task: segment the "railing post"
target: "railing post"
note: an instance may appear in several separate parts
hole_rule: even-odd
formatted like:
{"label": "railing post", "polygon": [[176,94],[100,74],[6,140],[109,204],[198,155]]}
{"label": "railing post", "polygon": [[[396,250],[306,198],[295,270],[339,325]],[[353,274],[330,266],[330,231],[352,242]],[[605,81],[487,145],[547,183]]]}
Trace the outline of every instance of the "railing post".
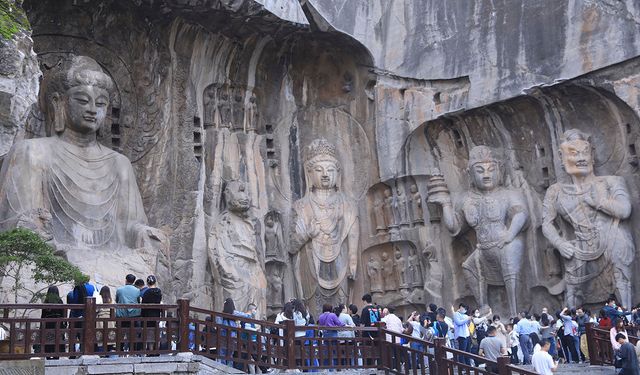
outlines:
{"label": "railing post", "polygon": [[295,346],[295,320],[284,320],[285,330],[286,334],[284,339],[285,345],[285,350],[287,354],[287,369],[296,369]]}
{"label": "railing post", "polygon": [[510,365],[511,359],[509,356],[499,356],[497,359],[498,374],[501,375],[510,375],[510,371],[508,367]]}
{"label": "railing post", "polygon": [[89,355],[94,354],[95,350],[96,330],[96,318],[97,314],[96,309],[96,299],[92,297],[88,297],[85,299],[84,314],[83,347],[82,350],[83,353]]}
{"label": "railing post", "polygon": [[378,322],[376,325],[378,329],[377,338],[376,336],[377,345],[378,359],[379,357],[378,364],[378,369],[389,369],[388,357],[384,347],[386,339],[386,334],[383,332],[386,327],[386,323],[382,322]]}
{"label": "railing post", "polygon": [[585,324],[586,332],[586,337],[588,349],[589,361],[590,365],[601,365],[602,363],[601,359],[599,358],[598,353],[597,343],[595,338],[594,323],[589,322]]}
{"label": "railing post", "polygon": [[437,337],[434,340],[435,347],[434,350],[435,364],[436,368],[434,372],[429,371],[431,375],[446,375],[447,373],[446,364],[445,366],[446,353],[444,349],[446,346],[446,342],[447,338]]}
{"label": "railing post", "polygon": [[178,350],[180,352],[189,352],[189,300],[185,299],[179,299],[178,302],[179,333]]}

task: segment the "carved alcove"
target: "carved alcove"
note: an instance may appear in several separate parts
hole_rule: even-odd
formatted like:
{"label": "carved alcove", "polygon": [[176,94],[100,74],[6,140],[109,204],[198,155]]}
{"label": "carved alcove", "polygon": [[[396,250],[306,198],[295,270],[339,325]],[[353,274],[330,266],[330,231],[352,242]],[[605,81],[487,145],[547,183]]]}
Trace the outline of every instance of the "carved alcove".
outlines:
{"label": "carved alcove", "polygon": [[424,290],[425,284],[432,278],[430,260],[414,243],[407,241],[385,243],[371,247],[363,251],[362,256],[364,290],[372,294],[373,299],[382,306],[391,305],[399,308],[403,312],[410,312],[416,309],[423,309],[428,302]]}
{"label": "carved alcove", "polygon": [[[633,200],[633,214],[628,224],[635,229],[639,223],[638,190],[640,186],[637,171],[637,146],[640,121],[631,108],[609,91],[593,86],[587,86],[574,82],[567,82],[553,87],[538,89],[518,98],[431,121],[421,126],[408,138],[399,158],[403,162],[397,167],[402,174],[429,174],[435,169],[441,171],[453,197],[469,189],[469,179],[466,171],[468,150],[475,145],[488,145],[500,151],[504,159],[504,185],[521,191],[524,195],[529,213],[529,223],[526,229],[526,255],[523,261],[521,298],[518,302],[520,309],[535,303],[559,304],[562,298],[560,280],[562,273],[562,261],[558,253],[547,242],[540,231],[542,207],[541,203],[548,186],[558,181],[567,181],[558,157],[557,140],[566,129],[577,128],[591,134],[595,148],[595,175],[617,175],[625,178]],[[464,300],[476,303],[468,291],[459,265],[475,247],[476,239],[472,230],[453,238],[443,228],[440,243],[445,269],[453,275],[452,280],[445,280],[444,289],[453,290],[450,301]],[[490,303],[496,311],[505,311],[504,291],[498,289],[490,293]],[[593,296],[588,303],[600,303],[602,296]]]}

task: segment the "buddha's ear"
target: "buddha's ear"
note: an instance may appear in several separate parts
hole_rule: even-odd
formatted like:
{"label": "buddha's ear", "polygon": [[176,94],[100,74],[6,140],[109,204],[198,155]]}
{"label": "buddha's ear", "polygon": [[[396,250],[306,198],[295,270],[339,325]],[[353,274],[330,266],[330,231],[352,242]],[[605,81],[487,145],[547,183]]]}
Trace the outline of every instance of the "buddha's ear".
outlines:
{"label": "buddha's ear", "polygon": [[56,134],[61,133],[65,130],[66,118],[66,110],[65,108],[64,97],[57,92],[51,95],[51,101],[53,112],[54,112],[52,117],[53,123],[53,129]]}

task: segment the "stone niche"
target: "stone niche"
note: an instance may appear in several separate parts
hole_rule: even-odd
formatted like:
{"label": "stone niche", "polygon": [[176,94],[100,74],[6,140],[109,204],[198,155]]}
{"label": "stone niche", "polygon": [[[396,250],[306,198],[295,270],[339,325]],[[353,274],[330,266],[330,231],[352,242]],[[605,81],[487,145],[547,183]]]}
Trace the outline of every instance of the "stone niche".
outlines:
{"label": "stone niche", "polygon": [[[434,171],[442,174],[453,196],[469,189],[469,177],[466,171],[469,151],[475,145],[488,145],[504,154],[504,186],[520,190],[524,195],[529,213],[529,222],[525,229],[525,255],[523,260],[518,305],[519,310],[541,305],[560,306],[563,302],[564,285],[561,281],[564,270],[561,256],[548,242],[541,232],[542,200],[548,187],[555,182],[568,182],[568,177],[562,168],[558,152],[558,139],[565,130],[575,128],[591,134],[595,151],[595,175],[611,175],[622,176],[628,186],[633,205],[629,226],[636,229],[640,223],[640,202],[637,198],[640,187],[637,150],[640,132],[640,123],[637,113],[626,103],[610,91],[610,86],[594,84],[593,80],[582,79],[550,87],[533,89],[525,95],[506,101],[440,118],[420,125],[410,134],[398,156],[397,168],[398,174],[417,179],[421,177],[434,175]],[[452,238],[437,219],[426,221],[426,232],[439,234],[428,238],[438,238],[436,251],[445,273],[451,275],[443,280],[442,290],[451,292],[442,294],[447,305],[459,301],[468,301],[473,307],[477,304],[463,278],[461,264],[475,247],[476,239],[472,229]],[[489,304],[497,311],[508,311],[504,287],[489,286]],[[599,296],[588,296],[584,304],[596,307],[611,291],[602,290]],[[638,278],[633,276],[634,300],[639,297]],[[636,249],[640,239],[635,235]]]}
{"label": "stone niche", "polygon": [[[221,309],[225,296],[216,288],[220,285],[211,228],[221,231],[220,222],[225,215],[222,190],[228,181],[241,180],[252,203],[244,219],[251,233],[242,235],[273,288],[267,292],[273,298],[261,315],[277,314],[284,301],[297,296],[294,259],[288,254],[292,230],[292,205],[305,191],[301,150],[314,139],[324,137],[337,146],[342,172],[341,190],[357,201],[362,201],[370,184],[377,179],[371,91],[376,77],[369,70],[373,63],[366,49],[352,39],[336,32],[321,32],[308,22],[299,3],[288,4],[287,17],[279,18],[255,1],[223,2],[142,1],[134,2],[111,1],[83,2],[69,1],[25,1],[24,7],[33,29],[34,48],[44,75],[63,58],[73,54],[93,57],[116,82],[116,95],[111,104],[109,121],[99,132],[100,143],[126,155],[131,160],[150,224],[170,234],[170,274],[157,277],[169,301],[185,296],[201,307]],[[47,136],[42,114],[35,108],[26,126],[26,137]],[[108,271],[126,276],[127,269]]]}

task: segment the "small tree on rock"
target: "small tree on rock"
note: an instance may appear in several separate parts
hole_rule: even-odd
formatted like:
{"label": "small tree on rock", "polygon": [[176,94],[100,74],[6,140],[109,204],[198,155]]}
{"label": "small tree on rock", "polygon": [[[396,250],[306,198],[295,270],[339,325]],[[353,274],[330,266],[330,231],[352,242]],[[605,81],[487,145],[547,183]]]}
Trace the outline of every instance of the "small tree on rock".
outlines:
{"label": "small tree on rock", "polygon": [[[88,281],[89,277],[83,274],[80,269],[54,253],[54,249],[33,231],[22,228],[17,228],[12,230],[0,233],[0,281],[3,285],[8,280],[11,284],[10,291],[13,296],[14,303],[18,303],[20,295],[24,295],[31,304],[41,298],[49,285],[67,283],[81,284]],[[26,285],[24,279],[28,277],[32,277],[35,285],[46,285],[42,288],[35,287],[33,291],[31,286]]]}

